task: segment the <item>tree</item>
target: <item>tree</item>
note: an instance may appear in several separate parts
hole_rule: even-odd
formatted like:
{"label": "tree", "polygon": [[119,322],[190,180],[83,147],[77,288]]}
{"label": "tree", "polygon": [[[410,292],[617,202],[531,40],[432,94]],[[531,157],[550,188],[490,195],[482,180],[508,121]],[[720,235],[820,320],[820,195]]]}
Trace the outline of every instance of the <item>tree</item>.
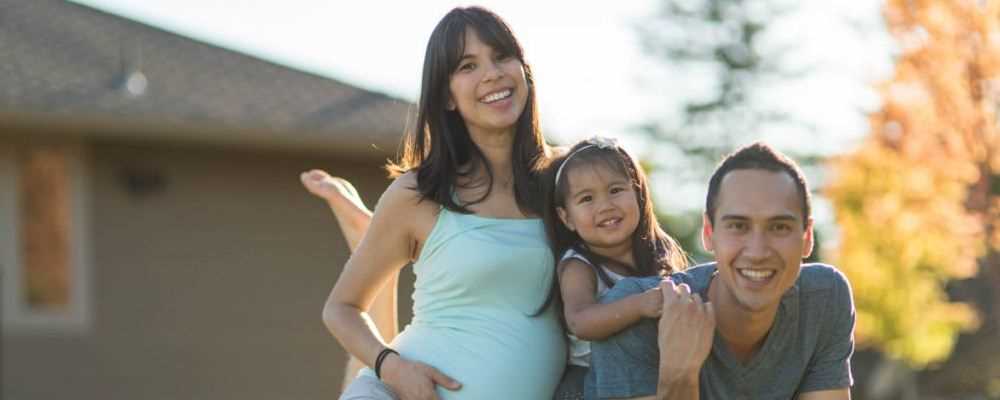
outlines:
{"label": "tree", "polygon": [[841,236],[834,260],[852,281],[857,309],[856,335],[860,343],[876,347],[893,360],[919,370],[948,358],[959,332],[975,329],[978,323],[977,312],[967,304],[950,301],[945,290],[948,281],[974,276],[981,256],[999,243],[995,226],[999,215],[995,184],[1000,165],[1000,141],[996,111],[1000,93],[1000,0],[887,0],[884,11],[886,22],[901,50],[892,79],[879,86],[884,106],[870,117],[871,134],[858,149],[831,162],[833,178],[825,192],[833,202]]}
{"label": "tree", "polygon": [[[814,127],[768,95],[780,87],[806,79],[811,68],[786,57],[799,44],[792,40],[774,38],[769,27],[775,22],[792,15],[798,3],[791,0],[663,0],[657,12],[638,28],[643,46],[659,73],[653,80],[657,82],[672,82],[669,87],[656,89],[663,94],[663,110],[654,118],[639,126],[638,131],[655,142],[655,153],[644,155],[644,164],[659,187],[670,187],[670,199],[658,199],[658,204],[670,204],[669,211],[664,214],[665,227],[700,261],[711,260],[710,255],[700,250],[701,203],[673,201],[679,194],[703,194],[706,183],[717,162],[739,145],[763,138],[774,132],[814,133]],[[801,163],[807,174],[813,175],[822,157],[817,153],[802,147],[783,150]],[[676,76],[697,87],[675,88]]]}
{"label": "tree", "polygon": [[804,76],[805,69],[791,66],[783,56],[792,44],[775,44],[767,40],[768,24],[789,13],[796,6],[794,1],[767,0],[665,0],[651,22],[640,26],[639,32],[645,49],[652,58],[666,61],[661,65],[666,73],[704,82],[706,87],[688,92],[671,91],[667,97],[682,97],[682,115],[650,121],[640,127],[641,131],[657,140],[657,150],[668,154],[655,160],[658,165],[670,171],[671,175],[703,184],[721,156],[733,150],[734,146],[759,135],[762,128],[774,123],[795,124],[808,129],[808,124],[799,120],[776,104],[762,99],[762,93],[777,82]]}
{"label": "tree", "polygon": [[[703,193],[705,183],[719,159],[752,136],[761,126],[769,123],[789,121],[790,117],[779,109],[756,100],[761,87],[794,74],[782,65],[778,54],[781,50],[762,48],[760,39],[766,34],[768,23],[784,14],[793,2],[774,0],[664,0],[649,22],[638,27],[644,49],[664,74],[702,82],[702,90],[665,90],[663,117],[645,122],[637,130],[655,141],[656,155],[644,157],[644,165],[660,186],[667,185],[676,188],[673,192]],[[699,261],[707,261],[712,257],[701,249],[701,209],[700,204],[676,204],[660,216],[663,226]],[[669,101],[681,97],[679,110],[670,109]]]}

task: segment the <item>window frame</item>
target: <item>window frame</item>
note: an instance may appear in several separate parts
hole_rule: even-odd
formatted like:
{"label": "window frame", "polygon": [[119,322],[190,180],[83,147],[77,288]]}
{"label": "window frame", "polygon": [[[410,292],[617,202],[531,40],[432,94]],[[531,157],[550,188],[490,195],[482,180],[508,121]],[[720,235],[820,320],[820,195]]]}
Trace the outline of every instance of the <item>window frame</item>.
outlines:
{"label": "window frame", "polygon": [[3,333],[66,333],[83,334],[91,331],[94,318],[92,295],[92,276],[89,227],[90,194],[89,173],[86,151],[80,143],[65,145],[69,178],[70,225],[69,238],[70,290],[68,307],[64,310],[50,311],[33,308],[25,301],[26,284],[22,276],[24,269],[21,258],[21,214],[19,184],[21,169],[18,152],[29,151],[33,143],[0,146],[0,269],[0,290]]}

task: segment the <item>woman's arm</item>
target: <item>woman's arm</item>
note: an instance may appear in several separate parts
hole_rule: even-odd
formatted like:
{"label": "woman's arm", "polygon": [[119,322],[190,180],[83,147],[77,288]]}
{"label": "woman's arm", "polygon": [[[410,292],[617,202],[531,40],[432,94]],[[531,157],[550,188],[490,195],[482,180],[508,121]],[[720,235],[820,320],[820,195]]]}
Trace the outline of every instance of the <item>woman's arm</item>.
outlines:
{"label": "woman's arm", "polygon": [[663,301],[658,287],[640,294],[635,294],[607,304],[598,303],[596,297],[597,277],[592,267],[577,259],[568,259],[560,264],[560,288],[564,303],[564,314],[570,331],[582,340],[602,340],[615,334],[637,322],[643,317],[654,318],[659,316]]}
{"label": "woman's arm", "polygon": [[[362,238],[367,231],[372,218],[372,212],[365,206],[356,189],[345,179],[331,176],[323,170],[312,170],[301,174],[300,178],[304,186],[309,192],[325,201],[336,218],[351,252],[356,250]],[[387,342],[393,340],[398,332],[398,312],[397,305],[398,273],[393,275],[390,281],[377,295],[368,313],[378,331]],[[346,388],[364,365],[361,361],[350,355],[346,364],[342,388]]]}
{"label": "woman's arm", "polygon": [[[419,194],[411,189],[415,184],[415,175],[405,174],[392,183],[380,199],[368,228],[356,250],[349,259],[330,294],[323,311],[323,320],[330,331],[347,351],[369,366],[373,366],[376,357],[386,346],[384,339],[379,335],[367,313],[377,294],[410,259],[417,243],[419,227],[435,217],[437,209],[432,202],[419,202]],[[388,356],[382,366],[382,377],[384,382],[403,398],[423,399],[435,397],[435,385],[441,385],[454,391],[459,385],[430,366],[396,356]]]}

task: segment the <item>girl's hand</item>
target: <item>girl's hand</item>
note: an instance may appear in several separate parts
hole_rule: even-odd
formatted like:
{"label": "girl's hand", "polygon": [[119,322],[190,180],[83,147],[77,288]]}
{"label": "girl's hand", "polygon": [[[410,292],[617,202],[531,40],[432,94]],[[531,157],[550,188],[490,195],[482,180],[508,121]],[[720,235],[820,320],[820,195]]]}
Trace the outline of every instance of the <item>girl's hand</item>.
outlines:
{"label": "girl's hand", "polygon": [[461,384],[439,371],[435,368],[421,362],[409,361],[393,354],[383,361],[381,369],[382,380],[403,400],[439,400],[435,388],[439,385],[451,391],[461,389]]}
{"label": "girl's hand", "polygon": [[639,310],[642,317],[649,318],[657,318],[661,315],[663,303],[663,298],[661,290],[659,286],[646,290],[640,295],[640,305]]}

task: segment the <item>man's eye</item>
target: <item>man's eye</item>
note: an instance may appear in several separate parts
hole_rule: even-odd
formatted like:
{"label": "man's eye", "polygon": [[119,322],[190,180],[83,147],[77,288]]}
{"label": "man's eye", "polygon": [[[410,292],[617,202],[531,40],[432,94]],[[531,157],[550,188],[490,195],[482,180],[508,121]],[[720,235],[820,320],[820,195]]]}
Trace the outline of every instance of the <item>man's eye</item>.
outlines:
{"label": "man's eye", "polygon": [[791,227],[787,224],[774,224],[771,229],[776,232],[782,233],[787,232],[791,230]]}
{"label": "man's eye", "polygon": [[727,228],[731,230],[745,230],[746,228],[746,223],[740,222],[731,222],[727,224]]}

